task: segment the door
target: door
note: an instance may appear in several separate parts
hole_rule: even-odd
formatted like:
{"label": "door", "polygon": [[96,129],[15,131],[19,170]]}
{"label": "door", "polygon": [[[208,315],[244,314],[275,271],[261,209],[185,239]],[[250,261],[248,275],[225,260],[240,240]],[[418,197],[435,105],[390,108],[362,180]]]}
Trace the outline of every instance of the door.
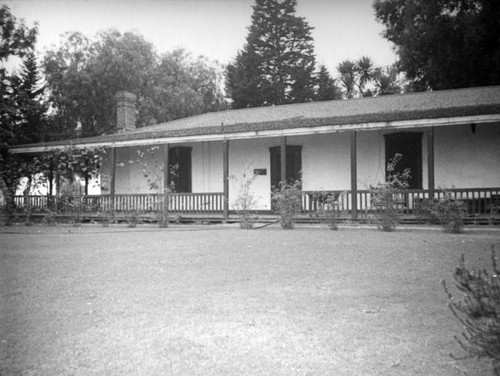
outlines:
{"label": "door", "polygon": [[[301,178],[301,172],[302,168],[301,159],[301,146],[293,145],[286,145],[286,179],[289,184]],[[270,147],[271,175],[271,186],[272,190],[278,188],[281,180],[281,146]]]}
{"label": "door", "polygon": [[169,160],[170,180],[174,192],[183,193],[188,193],[192,192],[192,164],[191,155],[192,147],[174,147],[169,149]]}
{"label": "door", "polygon": [[410,132],[402,132],[398,133],[385,135],[385,156],[386,166],[396,154],[402,154],[402,159],[396,166],[395,172],[403,173],[402,172],[409,167],[410,171],[411,177],[408,181],[409,189],[422,189],[422,133]]}

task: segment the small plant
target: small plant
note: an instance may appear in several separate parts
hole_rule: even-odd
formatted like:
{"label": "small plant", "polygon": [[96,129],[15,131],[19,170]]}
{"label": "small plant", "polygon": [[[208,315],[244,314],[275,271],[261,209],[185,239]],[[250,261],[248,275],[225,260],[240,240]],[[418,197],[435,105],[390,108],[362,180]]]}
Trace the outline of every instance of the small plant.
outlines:
{"label": "small plant", "polygon": [[109,227],[109,225],[112,221],[112,215],[110,212],[106,211],[99,213],[100,221],[102,227]]}
{"label": "small plant", "polygon": [[431,223],[442,224],[445,233],[462,233],[464,225],[464,218],[466,214],[466,207],[463,201],[454,199],[446,191],[444,197],[441,199],[424,199],[419,205],[418,209],[419,215]]}
{"label": "small plant", "polygon": [[168,228],[168,217],[166,213],[162,212],[159,214],[158,223],[158,227],[161,228]]}
{"label": "small plant", "polygon": [[390,232],[395,230],[400,217],[400,208],[404,201],[404,192],[409,186],[408,181],[411,177],[409,168],[401,172],[396,172],[396,166],[402,159],[402,154],[396,154],[390,161],[387,166],[387,176],[385,182],[370,188],[371,192],[371,203],[377,212],[377,222],[379,230]]}
{"label": "small plant", "polygon": [[292,229],[294,226],[294,218],[302,209],[302,205],[301,201],[302,196],[301,187],[302,185],[301,180],[296,180],[291,184],[284,182],[279,182],[279,187],[273,193],[273,197],[275,209],[278,213],[280,223],[283,229]]}
{"label": "small plant", "polygon": [[33,208],[29,207],[25,207],[24,210],[26,219],[24,224],[26,225],[24,226],[33,226],[34,222],[33,221],[33,215],[34,211]]}
{"label": "small plant", "polygon": [[135,228],[139,222],[139,216],[137,212],[135,211],[134,211],[128,215],[127,218],[127,227],[131,228]]}
{"label": "small plant", "polygon": [[465,328],[461,338],[455,337],[462,348],[473,356],[486,357],[492,359],[495,375],[500,376],[500,272],[493,245],[491,258],[493,270],[490,274],[485,270],[470,270],[466,267],[463,254],[459,265],[454,274],[455,283],[458,289],[466,294],[457,302],[449,291],[443,279],[442,283],[449,300],[449,306],[453,314]]}
{"label": "small plant", "polygon": [[252,212],[256,205],[256,201],[254,192],[250,190],[252,183],[254,182],[258,175],[253,174],[253,173],[248,165],[243,172],[241,182],[239,182],[237,178],[231,175],[231,179],[239,183],[239,189],[237,197],[233,204],[234,208],[237,212],[240,218],[240,227],[243,229],[253,229],[255,222],[255,217]]}
{"label": "small plant", "polygon": [[48,225],[49,226],[55,226],[56,224],[56,213],[48,209],[45,209],[45,214],[42,220],[42,224]]}
{"label": "small plant", "polygon": [[317,213],[318,216],[323,217],[325,221],[328,225],[331,230],[338,230],[338,219],[340,212],[340,203],[345,193],[345,192],[340,193],[328,192],[318,192],[313,194],[313,199],[316,203]]}

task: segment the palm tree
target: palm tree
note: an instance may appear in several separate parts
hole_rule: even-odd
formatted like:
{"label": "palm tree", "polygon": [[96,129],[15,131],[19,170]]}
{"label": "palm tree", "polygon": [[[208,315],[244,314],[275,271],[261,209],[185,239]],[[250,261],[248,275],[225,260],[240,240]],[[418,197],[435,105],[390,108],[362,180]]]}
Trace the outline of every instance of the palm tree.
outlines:
{"label": "palm tree", "polygon": [[355,70],[357,77],[357,84],[359,92],[362,97],[367,96],[368,93],[371,93],[371,91],[364,91],[365,87],[367,83],[373,82],[375,70],[373,62],[369,57],[363,55],[355,64]]}
{"label": "palm tree", "polygon": [[343,87],[346,99],[354,98],[355,94],[356,78],[356,74],[357,68],[355,63],[349,60],[344,60],[337,66],[337,70],[340,76],[339,79]]}
{"label": "palm tree", "polygon": [[397,76],[398,72],[395,66],[393,65],[385,68],[376,68],[374,72],[373,78],[377,91],[377,95],[388,95],[401,93],[402,89],[397,82]]}

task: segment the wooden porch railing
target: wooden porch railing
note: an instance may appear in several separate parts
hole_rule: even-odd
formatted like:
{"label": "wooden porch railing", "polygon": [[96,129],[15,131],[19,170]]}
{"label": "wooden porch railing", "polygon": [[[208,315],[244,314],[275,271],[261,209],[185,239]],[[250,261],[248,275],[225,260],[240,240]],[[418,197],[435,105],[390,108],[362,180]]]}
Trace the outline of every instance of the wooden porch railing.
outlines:
{"label": "wooden porch railing", "polygon": [[[82,212],[154,212],[162,210],[164,195],[146,194],[121,194],[114,196],[113,200],[111,195],[68,197],[44,196],[15,196],[15,203],[17,208],[46,209],[59,213]],[[472,189],[438,189],[434,191],[434,199],[440,199],[447,195],[456,200],[462,200],[466,205],[467,211],[470,216],[500,214],[500,188],[474,188]],[[224,193],[170,193],[167,197],[169,211],[179,213],[222,214],[224,209]],[[302,195],[302,207],[304,213],[315,213],[323,208],[327,199],[332,196],[337,202],[338,208],[341,212],[349,213],[352,209],[351,191],[304,191]],[[429,197],[429,190],[408,190],[398,195],[398,204],[403,214],[415,214],[418,204]],[[360,215],[374,213],[376,212],[371,203],[372,195],[370,190],[358,190],[357,195],[357,210]]]}
{"label": "wooden porch railing", "polygon": [[[472,216],[484,214],[500,214],[500,188],[472,188],[470,189],[438,189],[434,190],[434,199],[441,199],[448,195],[451,199],[463,201],[467,209],[467,213]],[[316,212],[324,206],[328,198],[333,198],[336,202],[340,211],[345,212],[350,212],[352,208],[352,192],[336,190],[334,191],[304,191],[302,198],[302,205],[304,213],[312,213]],[[400,208],[403,214],[409,215],[414,214],[418,208],[418,204],[424,200],[429,198],[429,190],[406,190],[398,195],[398,200]],[[370,190],[358,190],[357,195],[357,207],[359,214],[376,212],[371,203],[372,198],[372,194]]]}
{"label": "wooden porch railing", "polygon": [[[162,210],[163,204],[164,196],[155,194],[120,194],[113,197],[109,195],[96,195],[67,197],[47,196],[15,196],[15,203],[17,208],[28,208],[37,210],[47,209],[59,213],[69,213],[77,211],[84,212],[156,212]],[[169,193],[167,196],[168,210],[172,212],[181,213],[223,213],[223,208],[224,198],[222,193]]]}

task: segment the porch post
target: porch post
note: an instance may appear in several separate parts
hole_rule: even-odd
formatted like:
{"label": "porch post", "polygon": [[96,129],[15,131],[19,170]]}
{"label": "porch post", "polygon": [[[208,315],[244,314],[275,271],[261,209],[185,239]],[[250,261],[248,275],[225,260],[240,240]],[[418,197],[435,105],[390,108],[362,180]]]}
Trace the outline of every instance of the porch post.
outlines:
{"label": "porch post", "polygon": [[280,153],[280,168],[281,172],[280,181],[286,183],[287,177],[286,172],[287,168],[286,153],[286,147],[287,143],[286,140],[286,136],[282,136],[281,140]]}
{"label": "porch post", "polygon": [[429,199],[433,199],[435,195],[435,182],[434,159],[434,127],[431,127],[427,135],[427,159],[428,167],[427,165],[428,173],[428,181]]}
{"label": "porch post", "polygon": [[162,213],[161,221],[159,219],[159,226],[162,228],[166,228],[168,225],[168,220],[169,202],[170,180],[170,173],[169,150],[169,143],[163,145],[163,200],[161,209]]}
{"label": "porch post", "polygon": [[85,185],[84,190],[84,195],[87,196],[88,196],[89,177],[88,166],[89,168],[89,163],[88,156],[85,160],[85,164],[87,168],[84,174],[84,181]]}
{"label": "porch post", "polygon": [[170,180],[169,161],[169,144],[164,144],[163,149],[163,189],[165,194],[169,188],[170,184]]}
{"label": "porch post", "polygon": [[54,208],[53,203],[53,190],[54,180],[53,182],[54,176],[54,169],[53,162],[51,162],[50,165],[48,176],[48,194],[47,205],[49,210],[53,210]]}
{"label": "porch post", "polygon": [[352,131],[350,135],[350,158],[351,180],[351,215],[352,219],[357,219],[357,131]]}
{"label": "porch post", "polygon": [[115,193],[116,171],[116,148],[112,146],[111,151],[111,162],[110,160],[111,167],[110,188],[111,211],[114,216],[115,204],[114,205],[115,198]]}
{"label": "porch post", "polygon": [[224,139],[223,142],[223,214],[224,218],[228,218],[229,206],[229,140]]}
{"label": "porch post", "polygon": [[61,176],[59,170],[57,170],[56,173],[56,179],[55,183],[56,187],[55,186],[56,192],[56,198],[55,211],[58,212],[62,209],[61,194]]}

